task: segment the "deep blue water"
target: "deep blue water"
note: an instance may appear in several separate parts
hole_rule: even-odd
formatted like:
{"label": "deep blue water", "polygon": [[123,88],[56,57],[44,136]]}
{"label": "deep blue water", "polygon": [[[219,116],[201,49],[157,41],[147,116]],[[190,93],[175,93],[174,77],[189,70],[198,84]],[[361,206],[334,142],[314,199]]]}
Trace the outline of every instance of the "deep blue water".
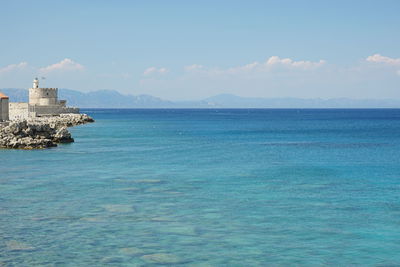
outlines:
{"label": "deep blue water", "polygon": [[28,151],[0,150],[0,266],[149,266],[160,264],[191,266],[316,266],[326,265],[400,266],[400,110],[191,110],[96,110],[83,111],[96,118],[96,123],[70,128],[76,142],[45,150]]}

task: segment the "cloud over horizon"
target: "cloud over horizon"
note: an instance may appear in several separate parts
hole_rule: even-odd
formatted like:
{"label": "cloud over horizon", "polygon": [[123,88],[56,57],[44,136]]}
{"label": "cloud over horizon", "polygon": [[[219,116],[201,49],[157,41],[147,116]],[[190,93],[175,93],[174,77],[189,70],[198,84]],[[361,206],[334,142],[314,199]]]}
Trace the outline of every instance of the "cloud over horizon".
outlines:
{"label": "cloud over horizon", "polygon": [[326,64],[326,60],[320,60],[315,62],[311,61],[303,61],[305,60],[298,61],[288,58],[281,58],[277,56],[271,56],[264,62],[255,62],[240,66],[236,67],[231,67],[226,69],[212,68],[206,68],[202,65],[196,64],[185,66],[184,69],[187,72],[204,72],[212,74],[235,74],[257,72],[269,72],[277,69],[290,70],[300,70],[304,71],[311,70],[318,68]]}
{"label": "cloud over horizon", "polygon": [[282,59],[277,56],[272,56],[266,61],[265,65],[273,66],[274,65],[282,65],[291,67],[295,68],[299,68],[307,70],[307,69],[316,68],[321,66],[325,64],[327,62],[324,60],[319,60],[318,62],[306,61],[295,61],[289,58],[284,58]]}
{"label": "cloud over horizon", "polygon": [[172,75],[166,80],[155,76],[140,82],[140,86],[148,92],[158,96],[168,98],[172,91],[182,99],[189,99],[193,96],[200,98],[222,93],[231,93],[243,96],[260,97],[359,97],[367,95],[380,98],[384,94],[388,97],[396,96],[395,82],[400,75],[399,64],[400,59],[385,57],[378,54],[370,56],[364,57],[362,61],[354,62],[350,67],[336,64],[330,64],[324,59],[314,61],[305,59],[299,60],[276,56],[270,56],[264,61],[257,61],[242,65],[227,67],[212,67],[197,63],[184,66],[182,75]]}
{"label": "cloud over horizon", "polygon": [[382,64],[389,67],[392,67],[396,68],[396,69],[395,73],[400,76],[400,58],[393,58],[385,56],[383,56],[379,54],[375,54],[371,56],[367,56],[366,61],[375,64]]}
{"label": "cloud over horizon", "polygon": [[[105,74],[101,75],[92,71],[83,71],[87,68],[69,58],[64,59],[57,63],[41,68],[22,62],[5,66],[0,68],[0,81],[3,87],[16,87],[20,81],[22,87],[36,75],[48,75],[48,82],[60,86],[73,89],[78,88],[85,91],[103,88],[125,91],[130,90],[170,99],[172,94],[176,99],[184,99],[199,98],[222,93],[231,93],[244,96],[261,97],[277,97],[281,96],[306,97],[356,97],[368,94],[373,97],[380,97],[384,95],[391,97],[398,95],[398,86],[400,74],[400,58],[390,57],[376,54],[365,56],[348,66],[333,64],[321,59],[314,61],[305,59],[299,60],[276,56],[267,57],[265,61],[255,61],[251,63],[234,65],[223,67],[216,67],[198,64],[176,66],[173,72],[169,67],[149,67],[143,70],[139,65],[135,71],[116,73],[111,69],[104,70]],[[71,76],[68,71],[82,72]],[[92,81],[89,87],[84,83],[88,81]],[[100,83],[98,77],[104,78]],[[118,84],[125,80],[124,84]]]}
{"label": "cloud over horizon", "polygon": [[163,67],[159,68],[154,67],[150,67],[146,69],[143,73],[144,76],[148,76],[152,74],[165,74],[169,71],[167,69]]}
{"label": "cloud over horizon", "polygon": [[380,55],[381,54],[375,54],[371,56],[368,56],[366,59],[366,61],[376,63],[384,63],[390,65],[396,66],[400,66],[400,58],[392,58]]}
{"label": "cloud over horizon", "polygon": [[39,72],[44,73],[48,73],[54,71],[82,71],[85,69],[84,66],[68,58],[66,58],[61,61],[57,63],[41,68],[39,68]]}
{"label": "cloud over horizon", "polygon": [[28,63],[26,62],[20,62],[22,63],[15,64],[11,64],[6,66],[2,68],[0,68],[0,74],[3,73],[9,72],[11,71],[23,69],[27,67]]}

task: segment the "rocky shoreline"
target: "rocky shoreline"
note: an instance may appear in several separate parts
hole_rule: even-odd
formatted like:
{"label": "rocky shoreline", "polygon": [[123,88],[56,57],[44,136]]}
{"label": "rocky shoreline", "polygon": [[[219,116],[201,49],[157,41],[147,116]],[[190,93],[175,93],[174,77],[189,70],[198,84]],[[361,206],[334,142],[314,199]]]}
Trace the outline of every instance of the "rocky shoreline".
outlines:
{"label": "rocky shoreline", "polygon": [[39,149],[53,147],[57,146],[58,143],[68,143],[75,142],[67,128],[70,127],[87,123],[94,122],[94,119],[85,114],[60,114],[62,115],[51,117],[40,117],[21,120],[17,120],[4,123],[0,127],[0,148],[25,149]]}

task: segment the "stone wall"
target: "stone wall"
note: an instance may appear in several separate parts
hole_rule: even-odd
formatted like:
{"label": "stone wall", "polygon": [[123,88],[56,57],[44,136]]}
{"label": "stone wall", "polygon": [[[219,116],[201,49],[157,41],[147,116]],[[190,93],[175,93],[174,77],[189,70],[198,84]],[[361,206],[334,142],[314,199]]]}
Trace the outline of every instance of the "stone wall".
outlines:
{"label": "stone wall", "polygon": [[79,112],[79,108],[69,107],[65,107],[58,105],[36,106],[32,106],[27,103],[21,102],[9,102],[9,116],[10,120],[22,119],[26,119],[38,116],[51,116],[69,113],[78,114]]}
{"label": "stone wall", "polygon": [[33,105],[35,106],[29,105],[29,112],[31,115],[31,117],[40,116],[49,116],[58,115],[66,113],[79,113],[79,108],[65,107],[58,105],[51,105],[41,106]]}
{"label": "stone wall", "polygon": [[70,113],[74,114],[78,114],[80,113],[80,109],[75,107],[61,107],[61,111],[60,114],[64,114],[66,113],[70,114]]}
{"label": "stone wall", "polygon": [[28,103],[22,102],[10,102],[9,105],[9,116],[10,120],[23,119],[28,119],[29,115],[29,112]]}
{"label": "stone wall", "polygon": [[0,98],[0,121],[8,121],[9,119],[9,99],[7,98]]}

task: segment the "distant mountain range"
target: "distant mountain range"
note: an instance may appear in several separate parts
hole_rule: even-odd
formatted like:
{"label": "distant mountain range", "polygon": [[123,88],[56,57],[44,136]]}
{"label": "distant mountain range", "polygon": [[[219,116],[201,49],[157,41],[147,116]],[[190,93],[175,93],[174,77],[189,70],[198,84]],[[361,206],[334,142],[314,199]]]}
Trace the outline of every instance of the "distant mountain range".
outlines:
{"label": "distant mountain range", "polygon": [[[59,99],[66,99],[69,106],[75,106],[83,108],[400,108],[400,100],[386,99],[354,99],[344,98],[322,99],[280,98],[255,98],[241,97],[229,94],[221,94],[198,101],[170,101],[147,95],[126,95],[114,90],[101,90],[85,93],[69,89],[59,89]],[[5,88],[0,90],[10,97],[10,102],[28,102],[28,89]]]}

